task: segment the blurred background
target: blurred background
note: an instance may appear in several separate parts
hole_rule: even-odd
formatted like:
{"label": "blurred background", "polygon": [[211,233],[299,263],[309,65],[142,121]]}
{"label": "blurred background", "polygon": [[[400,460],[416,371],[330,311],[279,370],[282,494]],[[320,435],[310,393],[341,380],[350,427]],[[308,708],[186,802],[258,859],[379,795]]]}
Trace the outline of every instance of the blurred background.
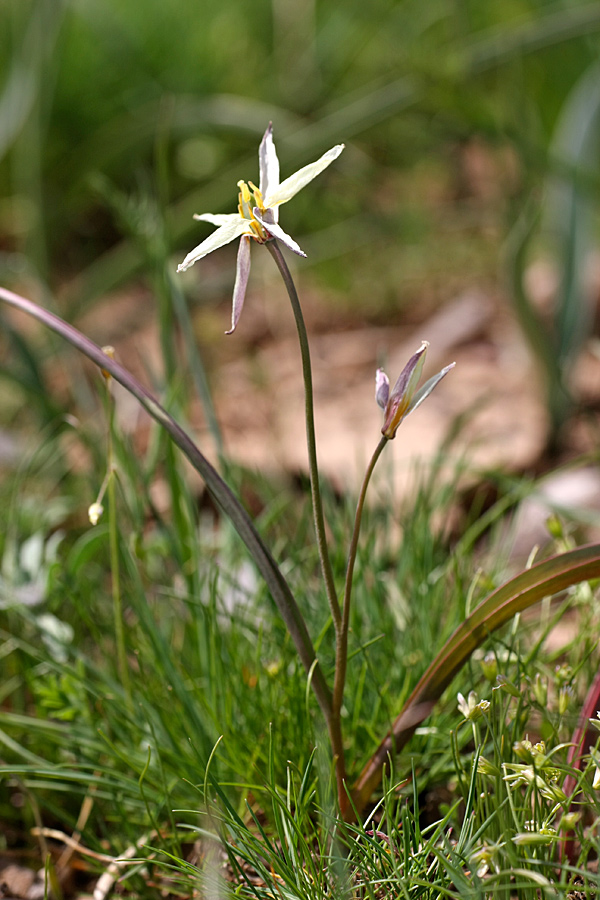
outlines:
{"label": "blurred background", "polygon": [[[102,344],[115,344],[120,360],[158,387],[190,377],[204,398],[192,420],[216,447],[223,429],[228,450],[248,464],[304,468],[301,397],[291,315],[269,256],[256,247],[246,308],[237,334],[225,339],[237,246],[226,247],[177,277],[176,265],[212,228],[191,219],[194,212],[233,212],[238,178],[257,180],[257,143],[272,119],[283,178],[343,140],[344,155],[284,209],[281,222],[307,252],[308,260],[291,260],[313,337],[323,464],[333,477],[348,465],[348,439],[361,459],[365,421],[375,441],[379,419],[371,397],[374,366],[385,362],[392,379],[423,337],[431,341],[431,368],[456,359],[462,362],[408,444],[409,450],[437,440],[458,415],[470,410],[479,423],[468,439],[474,447],[489,444],[481,460],[526,469],[545,455],[589,449],[589,420],[577,430],[572,416],[595,405],[600,394],[595,325],[600,284],[597,246],[600,3],[574,0],[370,0],[227,0],[170,0],[3,0],[0,14],[0,282],[54,309]],[[95,415],[97,400],[68,347],[5,311],[0,311],[0,408],[4,459],[20,454],[16,433],[56,421],[57,411],[70,406],[82,417]],[[218,419],[212,420],[205,375],[212,384]],[[280,438],[267,447],[263,438],[266,426]]]}
{"label": "blurred background", "polygon": [[[289,578],[328,668],[334,655],[320,583],[307,493],[303,389],[294,323],[283,286],[268,251],[255,245],[245,309],[235,334],[228,336],[237,246],[232,243],[177,276],[177,265],[212,229],[192,214],[234,212],[238,180],[258,180],[258,142],[272,120],[283,178],[343,141],[345,152],[281,211],[281,225],[308,254],[305,260],[288,255],[311,335],[318,444],[335,573],[341,585],[354,510],[351,493],[380,437],[381,413],[374,401],[374,370],[382,364],[393,382],[423,339],[429,340],[426,377],[456,359],[457,366],[401,430],[377,469],[360,543],[353,641],[378,653],[350,674],[356,766],[388,727],[428,656],[490,586],[511,551],[503,517],[525,497],[538,502],[518,543],[519,568],[548,540],[548,510],[588,507],[552,548],[597,536],[600,478],[598,463],[600,394],[599,251],[600,1],[577,0],[0,0],[0,284],[56,312],[99,344],[115,346],[116,358],[153,390],[233,484]],[[31,776],[49,821],[80,835],[80,803],[102,783],[87,830],[97,851],[123,853],[120,827],[133,847],[169,811],[196,808],[199,796],[189,793],[209,759],[224,784],[254,783],[275,759],[307,765],[311,717],[303,672],[247,556],[170,443],[114,384],[114,407],[102,376],[62,339],[0,304],[0,740],[3,758]],[[591,683],[597,608],[583,592],[574,666],[584,687]],[[8,845],[24,844],[21,820],[38,825],[29,783],[0,802],[0,820],[18,823]],[[134,691],[132,704],[117,651],[123,620]],[[77,769],[74,785],[58,772],[66,816],[49,785],[55,764]],[[444,770],[423,750],[424,779],[453,769],[450,744]],[[404,505],[389,490],[415,486],[414,457],[426,475]],[[86,511],[100,497],[107,511],[93,528]],[[480,573],[480,537],[496,527]],[[469,467],[459,484],[447,457]],[[149,727],[158,753],[146,758]],[[285,728],[266,729],[275,716]]]}

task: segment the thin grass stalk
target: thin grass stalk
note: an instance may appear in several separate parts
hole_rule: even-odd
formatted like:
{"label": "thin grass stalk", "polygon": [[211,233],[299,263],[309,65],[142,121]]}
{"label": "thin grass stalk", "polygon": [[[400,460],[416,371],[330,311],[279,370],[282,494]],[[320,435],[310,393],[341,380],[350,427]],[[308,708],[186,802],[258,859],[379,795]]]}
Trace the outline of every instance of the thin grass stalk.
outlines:
{"label": "thin grass stalk", "polygon": [[290,272],[277,242],[274,238],[265,244],[271,254],[283,279],[291,304],[297,328],[301,354],[305,396],[306,427],[312,502],[315,528],[320,561],[327,597],[337,635],[341,627],[342,617],[336,590],[327,542],[318,468],[315,431],[312,371],[307,331],[298,295]]}

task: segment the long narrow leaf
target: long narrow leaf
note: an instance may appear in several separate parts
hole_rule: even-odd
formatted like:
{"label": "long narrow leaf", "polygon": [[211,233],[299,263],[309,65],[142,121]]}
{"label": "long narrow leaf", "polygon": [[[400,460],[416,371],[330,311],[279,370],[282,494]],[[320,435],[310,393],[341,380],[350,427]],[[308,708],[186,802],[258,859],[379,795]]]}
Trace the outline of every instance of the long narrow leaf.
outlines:
{"label": "long narrow leaf", "polygon": [[307,672],[312,671],[312,687],[328,724],[331,716],[331,694],[320,667],[307,627],[288,584],[241,503],[187,434],[157,401],[151,393],[124,368],[105,354],[101,348],[68,323],[31,301],[0,287],[0,299],[32,316],[63,337],[100,367],[105,370],[140,402],[143,407],[168,433],[202,477],[212,498],[231,521],[247,548],[266,583],[294,642],[298,653]]}
{"label": "long narrow leaf", "polygon": [[393,726],[361,773],[353,792],[354,805],[360,814],[380,781],[388,757],[406,744],[419,724],[426,718],[434,705],[476,648],[482,644],[491,633],[506,623],[517,614],[543,599],[583,581],[600,577],[600,545],[589,545],[547,559],[508,581],[479,604],[471,614],[455,631],[423,675]]}

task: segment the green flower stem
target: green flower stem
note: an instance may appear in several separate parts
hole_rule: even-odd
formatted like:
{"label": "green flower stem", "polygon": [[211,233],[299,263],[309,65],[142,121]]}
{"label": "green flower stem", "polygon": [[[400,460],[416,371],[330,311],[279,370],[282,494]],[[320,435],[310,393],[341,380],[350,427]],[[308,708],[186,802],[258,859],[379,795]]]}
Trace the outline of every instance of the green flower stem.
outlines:
{"label": "green flower stem", "polygon": [[313,512],[319,555],[326,592],[336,632],[338,635],[342,624],[342,617],[336,590],[327,543],[322,500],[320,488],[315,435],[312,372],[308,339],[306,328],[297,292],[290,272],[276,240],[269,240],[265,245],[273,257],[282,277],[290,299],[296,323],[300,346],[305,393],[306,427]]}
{"label": "green flower stem", "polygon": [[118,533],[118,520],[116,504],[116,467],[114,457],[113,431],[115,422],[115,404],[111,393],[109,376],[106,380],[109,415],[108,432],[107,460],[108,468],[107,472],[108,480],[107,484],[108,506],[110,563],[111,571],[111,586],[113,602],[113,611],[118,672],[128,707],[132,706],[131,686],[125,644],[120,576]]}
{"label": "green flower stem", "polygon": [[376,464],[384,448],[388,442],[388,437],[382,436],[373,454],[365,473],[358,500],[352,537],[348,557],[343,604],[341,626],[337,634],[335,672],[332,706],[332,718],[334,726],[340,722],[341,710],[345,684],[347,664],[348,635],[350,616],[353,576],[365,499],[369,483]]}

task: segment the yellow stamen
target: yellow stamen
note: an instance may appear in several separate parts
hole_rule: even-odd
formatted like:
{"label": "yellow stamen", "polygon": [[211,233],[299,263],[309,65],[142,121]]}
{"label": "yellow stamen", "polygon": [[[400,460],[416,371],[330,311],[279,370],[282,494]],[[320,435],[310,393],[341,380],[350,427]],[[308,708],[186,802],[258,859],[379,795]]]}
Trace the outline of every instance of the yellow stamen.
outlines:
{"label": "yellow stamen", "polygon": [[255,205],[258,206],[262,213],[265,211],[264,203],[261,191],[255,186],[253,182],[249,181],[248,184],[252,190],[254,197],[255,201]]}
{"label": "yellow stamen", "polygon": [[262,195],[259,189],[251,182],[247,183],[240,179],[237,186],[240,188],[239,195],[238,211],[242,219],[249,220],[254,238],[262,243],[268,240],[268,236],[256,218],[253,213],[253,209],[256,205],[261,211],[265,211]]}
{"label": "yellow stamen", "polygon": [[251,198],[250,190],[247,184],[242,180],[238,181],[238,186],[240,189],[240,197],[242,202],[249,203]]}
{"label": "yellow stamen", "polygon": [[251,194],[247,184],[242,179],[238,183],[238,187],[240,188],[238,209],[241,216],[246,219],[252,219],[251,204]]}

